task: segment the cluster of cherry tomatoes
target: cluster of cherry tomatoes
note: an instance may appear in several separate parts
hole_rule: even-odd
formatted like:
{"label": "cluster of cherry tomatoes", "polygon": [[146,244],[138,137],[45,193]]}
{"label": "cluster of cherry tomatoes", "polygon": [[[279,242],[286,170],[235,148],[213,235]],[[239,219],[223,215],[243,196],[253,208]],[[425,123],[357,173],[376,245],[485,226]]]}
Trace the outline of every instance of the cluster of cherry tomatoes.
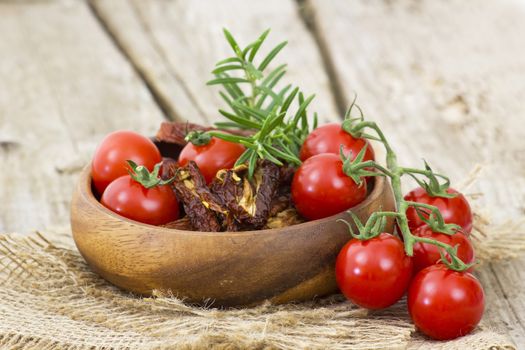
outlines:
{"label": "cluster of cherry tomatoes", "polygon": [[[341,249],[336,262],[336,278],[341,291],[349,299],[356,304],[369,309],[381,309],[392,305],[408,292],[408,308],[415,325],[424,333],[435,339],[451,339],[468,333],[474,329],[481,319],[484,308],[484,293],[479,281],[468,272],[457,272],[440,263],[442,254],[437,246],[422,242],[415,243],[412,257],[407,256],[402,239],[389,233],[383,233],[369,240],[352,239]],[[300,154],[303,163],[296,172],[292,186],[292,195],[298,211],[308,219],[317,219],[338,213],[361,202],[366,196],[366,177],[359,186],[342,171],[342,159],[338,156],[341,145],[346,156],[354,157],[367,145],[364,161],[374,160],[374,154],[366,139],[353,137],[337,124],[327,124],[316,129],[307,137]],[[407,194],[404,200],[431,205],[438,208],[445,222],[459,225],[461,230],[451,235],[435,232],[423,221],[413,207],[408,208],[406,214],[410,230],[414,236],[430,238],[457,248],[457,256],[466,264],[474,263],[474,251],[468,236],[472,229],[472,213],[468,202],[462,194],[452,189],[447,192],[456,194],[453,198],[432,197],[420,186]]]}
{"label": "cluster of cherry tomatoes", "polygon": [[[175,194],[169,185],[159,185],[148,188],[129,174],[130,168],[127,162],[130,160],[152,172],[155,167],[160,165],[163,159],[157,147],[150,139],[131,131],[116,131],[106,136],[96,150],[92,162],[92,176],[93,184],[102,204],[113,211],[127,218],[152,225],[161,225],[177,220],[179,216],[179,204]],[[244,152],[244,146],[216,138],[212,138],[208,145],[198,146],[188,143],[181,152],[178,161],[182,167],[190,161],[195,161],[207,182],[211,182],[218,170],[231,168],[240,155]],[[149,174],[154,177],[158,174]]]}
{"label": "cluster of cherry tomatoes", "polygon": [[366,146],[366,152],[363,160],[374,160],[374,153],[367,140],[363,138],[355,138],[341,128],[340,123],[331,123],[316,128],[308,135],[300,150],[300,158],[303,163],[297,170],[294,176],[291,189],[293,201],[299,213],[306,218],[312,220],[327,217],[344,211],[362,202],[367,197],[367,184],[365,178],[359,185],[343,172],[343,161],[340,156],[341,145],[345,157],[355,158],[362,148]]}
{"label": "cluster of cherry tomatoes", "polygon": [[[351,239],[342,249],[336,260],[336,278],[342,293],[349,299],[360,306],[371,309],[379,309],[387,307],[395,303],[406,293],[409,313],[414,323],[422,332],[435,339],[441,340],[452,339],[469,333],[476,327],[482,317],[484,309],[484,293],[481,284],[470,272],[471,268],[466,271],[455,271],[442,264],[440,248],[432,244],[421,242],[415,244],[412,258],[406,255],[403,240],[389,233],[383,233],[378,236],[368,240]],[[407,198],[436,206],[440,209],[447,223],[461,224],[462,230],[451,235],[435,232],[415,214],[408,213],[410,230],[414,236],[429,238],[445,243],[457,248],[457,256],[467,264],[474,263],[474,250],[468,237],[472,224],[472,216],[468,203],[463,195],[458,193],[456,197],[450,198],[431,197],[420,187],[406,194]]]}
{"label": "cluster of cherry tomatoes", "polygon": [[146,188],[140,183],[134,180],[129,173],[130,169],[126,162],[130,160],[152,171],[156,164],[162,163],[162,157],[159,150],[150,139],[131,131],[116,131],[106,136],[96,150],[92,162],[92,180],[94,188],[104,206],[125,217],[148,224],[159,225],[175,220],[179,217],[179,205],[175,195],[169,186],[157,186],[150,188]]}

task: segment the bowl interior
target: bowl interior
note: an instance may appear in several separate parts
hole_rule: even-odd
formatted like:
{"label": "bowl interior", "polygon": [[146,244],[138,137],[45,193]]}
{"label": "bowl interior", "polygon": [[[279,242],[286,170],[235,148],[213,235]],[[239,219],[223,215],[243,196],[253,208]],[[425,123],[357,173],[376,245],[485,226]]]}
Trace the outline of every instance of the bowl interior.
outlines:
{"label": "bowl interior", "polygon": [[[164,228],[139,222],[129,219],[114,212],[103,206],[100,202],[92,183],[90,168],[89,165],[84,171],[84,176],[82,180],[85,193],[87,194],[88,200],[93,201],[93,205],[97,206],[107,214],[128,222],[143,226],[152,229],[156,228],[166,230]],[[385,182],[384,177],[372,177],[367,183],[367,197],[359,204],[349,209],[358,211],[362,208],[367,207],[371,202],[375,202],[381,195]],[[153,137],[152,140],[160,150],[162,156],[177,159],[182,149],[179,145],[157,141]],[[280,232],[287,227],[275,229],[266,229],[239,231],[235,231],[221,232],[221,234],[244,235],[263,234],[267,235],[271,233]],[[295,227],[308,226],[315,222],[319,223],[323,223],[339,219],[346,211],[332,216],[316,220],[308,221],[293,225]],[[217,232],[192,231],[176,229],[177,232],[185,232],[189,234],[213,235]]]}

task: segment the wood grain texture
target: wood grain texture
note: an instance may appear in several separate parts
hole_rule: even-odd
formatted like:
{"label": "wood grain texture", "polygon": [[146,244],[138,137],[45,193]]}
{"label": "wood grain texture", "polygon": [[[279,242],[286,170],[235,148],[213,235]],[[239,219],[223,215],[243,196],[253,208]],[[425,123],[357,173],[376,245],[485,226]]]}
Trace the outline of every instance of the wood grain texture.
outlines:
{"label": "wood grain texture", "polygon": [[313,0],[308,2],[314,14],[319,39],[326,49],[340,88],[349,101],[357,92],[360,103],[368,117],[378,122],[388,136],[403,162],[413,165],[421,165],[421,156],[438,170],[447,173],[455,184],[463,179],[468,171],[481,162],[485,167],[479,179],[469,191],[485,193],[478,204],[492,207],[494,219],[500,221],[509,217],[522,217],[524,212],[525,182],[525,130],[522,126],[525,107],[522,102],[525,98],[525,44],[521,35],[525,30],[525,7],[507,0],[493,7],[491,1],[483,1],[474,9],[464,2],[408,1],[393,2],[336,0],[329,3]]}
{"label": "wood grain texture", "polygon": [[231,49],[222,34],[222,27],[228,28],[243,46],[254,40],[267,28],[273,29],[260,52],[261,57],[280,41],[287,39],[289,43],[274,63],[288,63],[288,73],[285,82],[299,84],[307,94],[317,93],[312,106],[322,121],[335,120],[339,118],[330,89],[330,83],[316,45],[300,18],[295,2],[291,0],[247,1],[238,0],[216,1],[211,0],[201,1],[113,1],[93,0],[91,3],[121,46],[166,106],[170,116],[179,119],[209,124],[218,119],[217,108],[224,105],[215,88],[208,87],[204,84],[213,77],[211,71],[218,60],[231,56]]}
{"label": "wood grain texture", "polygon": [[[189,302],[218,306],[232,306],[256,304],[268,299],[279,303],[308,300],[337,292],[335,272],[335,260],[339,251],[348,240],[348,229],[346,225],[335,220],[343,218],[352,223],[350,215],[345,212],[331,217],[277,229],[236,232],[211,232],[183,231],[142,224],[125,218],[107,209],[98,202],[91,191],[90,169],[86,167],[83,172],[73,196],[71,211],[71,221],[73,236],[78,249],[92,268],[108,281],[124,289],[149,296],[153,290],[168,291]],[[377,178],[374,188],[366,199],[351,210],[363,223],[375,210],[394,210],[393,194],[389,183],[383,178]],[[387,231],[392,231],[393,223],[389,222]]]}
{"label": "wood grain texture", "polygon": [[81,169],[87,164],[96,145],[106,133],[116,129],[125,128],[153,134],[162,118],[162,114],[132,68],[111,42],[85,3],[78,1],[48,1],[42,2],[1,2],[0,41],[0,74],[2,85],[0,92],[0,160],[5,170],[0,173],[0,196],[2,203],[0,214],[0,231],[24,232],[68,224],[69,218],[69,205],[74,184]]}
{"label": "wood grain texture", "polygon": [[[352,97],[354,92],[358,92],[360,103],[369,117],[377,121],[391,140],[401,160],[408,165],[420,165],[422,155],[438,170],[450,174],[453,185],[458,183],[479,162],[485,167],[479,178],[466,193],[484,193],[473,205],[477,208],[487,208],[496,223],[511,218],[517,221],[524,217],[525,181],[525,129],[523,125],[525,90],[525,42],[522,37],[525,30],[525,5],[512,1],[493,2],[480,0],[474,8],[466,2],[410,1],[387,2],[375,1],[330,1],[311,0],[306,3],[308,13],[312,15],[315,34],[326,53],[342,96]],[[525,309],[523,304],[525,285],[522,270],[525,258],[509,262],[490,264],[480,272],[489,300],[485,321],[501,331],[508,331],[519,346],[525,346]]]}

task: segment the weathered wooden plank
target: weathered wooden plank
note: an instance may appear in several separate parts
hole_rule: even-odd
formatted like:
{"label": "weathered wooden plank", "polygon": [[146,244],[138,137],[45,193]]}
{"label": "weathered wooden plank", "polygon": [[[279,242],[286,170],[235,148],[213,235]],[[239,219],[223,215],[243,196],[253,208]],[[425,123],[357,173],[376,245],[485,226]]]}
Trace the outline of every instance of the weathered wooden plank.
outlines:
{"label": "weathered wooden plank", "polygon": [[74,182],[80,169],[87,164],[97,142],[107,133],[116,129],[125,128],[152,134],[163,117],[148,91],[132,68],[107,36],[86,4],[80,1],[44,2],[0,2],[0,31],[2,35],[0,42],[0,80],[2,84],[0,91],[0,160],[4,169],[0,174],[0,196],[2,203],[0,214],[0,232],[13,231],[22,232],[54,226],[69,225],[69,203]]}
{"label": "weathered wooden plank", "polygon": [[[211,0],[203,1],[105,1],[93,0],[92,4],[111,32],[156,93],[160,96],[168,111],[173,117],[193,121],[210,123],[218,118],[217,107],[223,105],[216,88],[207,87],[205,83],[213,77],[210,72],[217,61],[230,55],[230,49],[222,34],[222,28],[227,26],[243,45],[255,39],[267,28],[273,28],[267,43],[261,50],[262,54],[285,38],[290,42],[282,53],[280,61],[289,63],[287,82],[297,83],[308,93],[318,93],[312,109],[319,111],[321,120],[334,120],[339,118],[331,92],[329,80],[325,72],[316,46],[299,16],[296,5],[293,0],[281,1],[277,0],[248,2],[240,0],[216,1]],[[194,108],[188,101],[194,102]]]}
{"label": "weathered wooden plank", "polygon": [[441,2],[424,1],[420,2],[334,1],[329,3],[313,0],[308,2],[316,16],[316,33],[327,51],[335,71],[339,87],[348,99],[357,91],[361,105],[369,117],[377,120],[391,139],[402,160],[411,164],[420,164],[422,156],[457,182],[477,163],[485,163],[485,168],[472,191],[485,193],[479,204],[505,205],[505,210],[494,210],[493,215],[496,220],[523,215],[523,199],[525,195],[525,142],[525,129],[521,125],[525,108],[522,102],[525,95],[525,43],[520,35],[525,29],[525,8],[510,0],[496,4],[483,0],[474,9],[463,1]]}
{"label": "weathered wooden plank", "polygon": [[[478,2],[475,7],[463,1],[438,2],[434,1],[411,2],[347,1],[340,0],[329,2],[310,0],[306,4],[309,13],[314,15],[313,21],[314,31],[335,73],[336,84],[347,98],[357,91],[361,105],[369,116],[379,122],[404,162],[416,165],[422,155],[439,170],[446,171],[456,183],[477,163],[485,164],[484,171],[469,192],[484,192],[483,196],[474,206],[488,207],[495,222],[511,217],[517,220],[523,216],[523,199],[525,195],[525,142],[525,130],[522,126],[525,107],[522,102],[525,98],[525,43],[521,35],[525,30],[525,7],[516,2],[507,1],[495,3],[488,1]],[[500,330],[508,331],[518,344],[525,345],[525,309],[522,302],[525,285],[521,274],[525,259],[491,264],[479,271],[490,301],[484,322]]]}
{"label": "weathered wooden plank", "polygon": [[91,7],[102,23],[118,45],[131,61],[150,88],[159,104],[169,118],[175,120],[189,119],[195,122],[205,122],[204,113],[187,88],[186,84],[177,71],[172,70],[165,54],[151,36],[151,31],[141,18],[137,8],[130,1],[104,1],[92,3]]}

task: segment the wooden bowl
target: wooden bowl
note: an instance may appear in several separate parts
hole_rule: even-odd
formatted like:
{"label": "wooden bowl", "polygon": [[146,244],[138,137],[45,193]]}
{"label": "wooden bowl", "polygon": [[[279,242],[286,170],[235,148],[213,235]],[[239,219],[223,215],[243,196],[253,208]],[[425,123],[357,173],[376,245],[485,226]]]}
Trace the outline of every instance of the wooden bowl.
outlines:
{"label": "wooden bowl", "polygon": [[[129,291],[148,296],[153,290],[170,291],[174,295],[193,303],[213,302],[213,306],[231,306],[255,304],[268,299],[276,303],[305,300],[337,292],[334,270],[335,259],[340,249],[350,238],[346,224],[335,221],[340,218],[351,220],[347,212],[330,217],[283,228],[238,232],[203,232],[175,230],[144,224],[124,218],[101,205],[92,193],[90,169],[89,165],[83,171],[73,196],[71,207],[71,221],[73,237],[80,252],[92,269],[114,285]],[[376,210],[394,210],[394,200],[389,182],[378,176],[367,198],[357,206],[351,209],[363,222]],[[391,233],[392,225],[391,221],[388,228]]]}

